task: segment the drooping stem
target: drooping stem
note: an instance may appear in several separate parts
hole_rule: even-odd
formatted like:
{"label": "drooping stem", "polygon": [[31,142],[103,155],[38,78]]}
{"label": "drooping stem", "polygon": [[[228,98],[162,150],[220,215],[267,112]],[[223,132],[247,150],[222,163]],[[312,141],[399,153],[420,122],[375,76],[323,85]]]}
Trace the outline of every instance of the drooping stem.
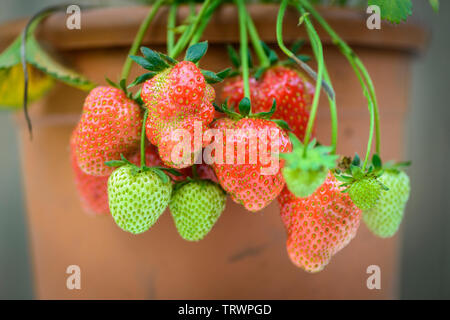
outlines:
{"label": "drooping stem", "polygon": [[315,9],[308,1],[302,0],[295,0],[305,7],[319,23],[322,27],[329,35],[349,62],[357,75],[364,90],[368,86],[368,95],[366,95],[367,99],[370,100],[369,105],[369,110],[372,103],[375,124],[376,146],[376,152],[380,155],[380,142],[381,138],[380,134],[379,111],[374,86],[370,76],[362,62],[349,46],[343,40],[331,27]]}
{"label": "drooping stem", "polygon": [[248,31],[252,44],[256,54],[257,55],[260,62],[260,66],[265,68],[270,66],[270,61],[262,46],[260,38],[257,30],[255,26],[249,13],[247,11],[247,17]]}
{"label": "drooping stem", "polygon": [[[324,80],[330,87],[334,91],[326,66],[323,56],[322,54],[322,58],[319,56],[321,50],[323,53],[323,47],[320,38],[317,33],[312,23],[308,19],[305,23],[307,27],[307,31],[308,35],[311,40],[311,45],[317,62],[322,59],[324,72]],[[332,98],[328,95],[328,100],[329,104],[332,128],[331,143],[332,149],[331,154],[335,154],[337,146],[338,129],[337,110],[335,97]],[[305,13],[304,9],[300,6],[298,8],[300,12],[303,16]]]}
{"label": "drooping stem", "polygon": [[[306,63],[302,61],[290,50],[286,47],[283,41],[282,32],[284,15],[289,1],[282,1],[278,14],[276,28],[277,41],[280,48],[287,56],[293,60],[313,79],[317,82],[317,73],[310,67]],[[322,85],[325,91],[331,99],[334,99],[334,91],[329,87],[327,83],[323,82]]]}
{"label": "drooping stem", "polygon": [[140,26],[128,54],[121,73],[121,80],[123,79],[127,80],[131,69],[132,63],[133,62],[130,56],[135,55],[138,51],[140,45],[147,30],[149,26],[153,20],[158,10],[164,2],[166,0],[157,0],[150,10],[147,16]]}
{"label": "drooping stem", "polygon": [[[314,52],[318,67],[316,84],[315,88],[315,92],[309,117],[304,140],[304,154],[306,157],[307,147],[312,133],[312,129],[314,124],[319,102],[320,95],[324,70],[324,66],[323,51],[322,44],[316,32],[309,19],[302,8],[300,8],[302,13],[311,43]],[[283,43],[282,38],[282,34],[281,27],[284,16],[285,11],[287,7],[289,0],[283,0],[280,9],[278,17],[277,26],[277,38],[279,39],[278,43]]]}
{"label": "drooping stem", "polygon": [[203,20],[208,8],[210,5],[212,0],[205,0],[200,10],[191,26],[189,26],[180,38],[178,42],[176,44],[170,57],[175,58],[184,50],[189,43],[191,39],[194,35],[201,21]]}
{"label": "drooping stem", "polygon": [[148,115],[148,111],[147,109],[144,113],[142,125],[141,134],[140,147],[141,159],[140,164],[141,162],[141,167],[142,169],[145,165],[145,146],[146,126],[146,122]]}
{"label": "drooping stem", "polygon": [[176,18],[178,6],[178,4],[175,0],[170,6],[169,13],[168,12],[167,31],[167,54],[170,55],[172,51],[175,44],[175,34],[174,30],[176,26]]}
{"label": "drooping stem", "polygon": [[213,14],[219,5],[221,4],[222,0],[213,0],[213,1],[210,6],[207,10],[204,17],[200,23],[191,40],[189,44],[189,46],[190,46],[198,42],[199,42],[200,39],[210,20]]}
{"label": "drooping stem", "polygon": [[248,43],[247,30],[247,15],[244,0],[236,0],[238,8],[239,18],[240,40],[240,49],[242,72],[243,76],[244,88],[244,96],[250,100],[250,96],[249,73]]}

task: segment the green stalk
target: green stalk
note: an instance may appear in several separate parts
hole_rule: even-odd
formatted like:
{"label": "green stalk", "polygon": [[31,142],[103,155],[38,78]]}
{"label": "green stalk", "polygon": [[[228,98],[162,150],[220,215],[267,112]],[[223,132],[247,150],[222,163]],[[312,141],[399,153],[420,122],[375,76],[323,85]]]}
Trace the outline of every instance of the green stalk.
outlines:
{"label": "green stalk", "polygon": [[178,4],[179,3],[175,2],[170,5],[169,14],[168,12],[167,31],[167,51],[168,55],[170,55],[173,49],[175,41],[175,34],[174,30],[176,26],[176,17],[178,6]]}
{"label": "green stalk", "polygon": [[144,112],[143,123],[142,121],[141,138],[140,144],[141,156],[141,167],[142,169],[145,165],[145,135],[146,129],[145,131],[146,126],[146,122],[148,115],[148,109]]}
{"label": "green stalk", "polygon": [[256,54],[257,55],[260,62],[260,66],[264,68],[270,66],[270,61],[263,48],[259,35],[250,15],[246,10],[247,16],[247,25],[250,38]]}
{"label": "green stalk", "polygon": [[[337,113],[336,100],[329,97],[328,98],[330,110],[330,112],[332,129],[331,144],[332,148],[331,154],[335,154],[336,152],[338,136],[338,124]],[[327,82],[330,86],[333,89],[329,75],[325,64],[324,67],[324,76],[325,82]]]}
{"label": "green stalk", "polygon": [[[301,12],[304,17],[305,24],[308,32],[315,56],[317,61],[318,67],[316,84],[314,97],[308,122],[304,140],[304,156],[306,156],[307,148],[310,140],[315,119],[318,107],[323,78],[324,68],[323,51],[322,44],[318,36],[307,15],[304,15],[305,11],[301,7]],[[282,40],[282,24],[284,16],[289,0],[283,0],[280,6],[277,22],[277,35],[278,43],[281,43],[290,53],[290,50],[285,47]]]}
{"label": "green stalk", "polygon": [[244,86],[244,94],[250,101],[250,97],[249,72],[248,49],[247,26],[247,15],[244,0],[236,0],[238,8],[239,17],[240,39],[240,49],[242,69],[243,78]]}
{"label": "green stalk", "polygon": [[221,4],[222,0],[213,0],[210,7],[208,8],[206,12],[203,20],[201,21],[190,42],[189,45],[190,46],[198,42],[199,42],[200,39],[210,20],[213,14],[219,5]]}
{"label": "green stalk", "polygon": [[[380,143],[381,137],[380,133],[379,112],[374,86],[370,76],[362,62],[353,51],[322,17],[308,1],[302,0],[295,0],[307,9],[329,35],[349,62],[357,75],[363,90],[368,86],[368,95],[366,95],[367,99],[370,100],[369,105],[369,109],[371,103],[374,110],[373,114],[375,123],[376,147],[376,152],[380,155]],[[372,117],[372,110],[371,115]]]}
{"label": "green stalk", "polygon": [[158,10],[164,2],[166,0],[157,0],[150,10],[149,13],[143,22],[142,22],[133,42],[123,67],[121,75],[121,80],[123,79],[127,80],[131,69],[132,64],[132,60],[129,56],[136,55],[143,38],[150,24],[153,20]]}
{"label": "green stalk", "polygon": [[205,1],[202,6],[192,25],[186,29],[185,33],[181,36],[179,40],[176,44],[170,57],[175,58],[184,50],[193,36],[200,23],[203,19],[207,10],[210,5],[212,0],[205,0]]}
{"label": "green stalk", "polygon": [[[337,146],[338,126],[337,113],[336,102],[334,97],[332,98],[328,95],[328,99],[330,110],[331,121],[332,129],[331,143],[332,149],[331,154],[335,154]],[[311,22],[308,20],[306,23],[308,35],[310,39],[316,39],[311,41],[311,45],[317,62],[320,58],[319,55],[322,45],[320,38]],[[324,80],[330,87],[334,91],[326,66],[325,62],[322,56],[324,67]],[[299,6],[299,10],[302,15],[306,13],[301,6]]]}

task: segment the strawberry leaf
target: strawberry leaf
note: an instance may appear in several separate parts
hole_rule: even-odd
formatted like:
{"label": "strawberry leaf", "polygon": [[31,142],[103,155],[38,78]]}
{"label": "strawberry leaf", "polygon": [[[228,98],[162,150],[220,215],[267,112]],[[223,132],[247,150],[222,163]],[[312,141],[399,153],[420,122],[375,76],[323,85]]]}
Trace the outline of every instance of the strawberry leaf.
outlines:
{"label": "strawberry leaf", "polygon": [[376,5],[380,8],[381,18],[389,21],[389,22],[398,24],[399,23],[406,20],[412,13],[412,4],[411,0],[368,0],[368,5]]}
{"label": "strawberry leaf", "polygon": [[205,54],[208,48],[208,43],[209,42],[205,41],[203,42],[197,43],[189,47],[186,53],[185,59],[186,61],[190,61],[194,63],[197,63]]}

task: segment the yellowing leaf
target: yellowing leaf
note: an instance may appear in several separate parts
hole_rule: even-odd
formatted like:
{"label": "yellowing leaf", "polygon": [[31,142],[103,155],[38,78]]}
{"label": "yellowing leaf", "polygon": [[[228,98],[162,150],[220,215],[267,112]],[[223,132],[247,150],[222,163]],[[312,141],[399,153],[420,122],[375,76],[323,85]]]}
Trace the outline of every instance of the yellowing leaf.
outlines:
{"label": "yellowing leaf", "polygon": [[[0,108],[8,107],[17,109],[22,107],[24,90],[24,76],[22,66],[21,64],[17,64],[10,68],[0,69]],[[27,66],[29,79],[28,86],[28,101],[31,102],[38,100],[40,98],[52,87],[54,80],[48,75],[28,64]]]}

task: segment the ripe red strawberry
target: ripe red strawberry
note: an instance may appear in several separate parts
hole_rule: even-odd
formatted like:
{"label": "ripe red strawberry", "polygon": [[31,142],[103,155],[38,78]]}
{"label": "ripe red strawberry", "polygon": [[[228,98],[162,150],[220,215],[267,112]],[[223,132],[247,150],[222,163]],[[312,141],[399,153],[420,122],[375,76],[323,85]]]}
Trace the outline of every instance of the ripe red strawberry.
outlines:
{"label": "ripe red strawberry", "polygon": [[[214,89],[207,83],[199,68],[193,63],[189,61],[183,61],[178,63],[173,67],[162,72],[144,83],[141,93],[141,97],[149,111],[146,126],[146,133],[150,142],[157,146],[160,157],[166,165],[176,168],[183,168],[191,166],[195,157],[206,144],[201,142],[198,146],[194,142],[194,125],[197,120],[203,133],[214,118],[214,109],[212,102],[215,96]],[[179,153],[187,158],[185,163],[179,163],[172,158],[172,151],[179,142],[173,139],[172,134],[176,129],[185,129],[190,135],[191,153],[186,155]]]}
{"label": "ripe red strawberry", "polygon": [[78,127],[79,134],[76,140],[76,155],[77,161],[82,171],[90,175],[103,176],[108,176],[114,169],[103,164],[107,161],[120,159],[120,153],[126,155],[131,153],[136,150],[139,145],[142,119],[141,111],[139,105],[132,100],[128,98],[122,90],[112,87],[101,86],[95,88],[89,93],[84,102],[82,115]]}
{"label": "ripe red strawberry", "polygon": [[74,176],[75,183],[83,209],[88,213],[95,214],[109,214],[109,209],[107,191],[107,184],[109,176],[95,176],[89,175],[83,172],[78,165],[75,154],[75,139],[78,132],[77,128],[73,131],[70,143],[71,159],[71,164]]}
{"label": "ripe red strawberry", "polygon": [[[314,87],[298,72],[283,66],[276,66],[268,69],[257,82],[254,78],[250,78],[250,87],[253,112],[266,112],[270,110],[275,98],[277,105],[276,111],[273,116],[274,119],[282,119],[286,121],[293,132],[303,142],[309,116],[309,108],[312,102],[312,97],[314,94]],[[224,87],[222,94],[222,99],[227,99],[230,104],[238,105],[244,95],[242,77],[238,76],[227,82]]]}
{"label": "ripe red strawberry", "polygon": [[257,112],[269,111],[275,98],[277,104],[277,108],[273,116],[274,119],[282,119],[286,121],[293,132],[303,142],[309,117],[308,109],[312,100],[304,79],[297,71],[282,66],[278,66],[269,69],[263,74],[259,88],[259,94],[260,100],[254,104],[254,111]]}
{"label": "ripe red strawberry", "polygon": [[[212,166],[221,185],[231,196],[234,201],[245,206],[246,209],[253,212],[261,210],[277,197],[283,188],[285,183],[281,171],[284,161],[277,158],[274,164],[275,173],[264,174],[262,170],[268,170],[271,166],[270,156],[272,151],[281,153],[290,151],[292,147],[286,132],[275,123],[269,120],[256,118],[243,118],[239,120],[234,120],[227,118],[222,118],[213,123],[212,127],[223,133],[224,153],[224,158],[222,163],[213,162]],[[245,151],[240,165],[238,161],[239,148],[237,143],[245,146]],[[227,147],[232,152],[231,154],[234,158],[234,164],[227,160]],[[260,149],[258,145],[263,138],[267,139],[267,144],[264,149]],[[256,149],[252,150],[249,149],[249,142],[253,139],[256,143]],[[227,129],[235,129],[235,135],[227,137],[228,132]],[[227,146],[227,140],[233,143],[233,146]],[[253,160],[250,158],[252,153]]]}
{"label": "ripe red strawberry", "polygon": [[361,210],[354,204],[346,193],[342,193],[341,183],[337,181],[333,174],[329,173],[327,179],[313,194],[305,198],[297,198],[285,187],[278,199],[280,206],[280,213],[288,234],[287,249],[291,261],[296,265],[309,272],[317,272],[322,270],[329,262],[333,255],[346,246],[355,236],[361,220]]}

